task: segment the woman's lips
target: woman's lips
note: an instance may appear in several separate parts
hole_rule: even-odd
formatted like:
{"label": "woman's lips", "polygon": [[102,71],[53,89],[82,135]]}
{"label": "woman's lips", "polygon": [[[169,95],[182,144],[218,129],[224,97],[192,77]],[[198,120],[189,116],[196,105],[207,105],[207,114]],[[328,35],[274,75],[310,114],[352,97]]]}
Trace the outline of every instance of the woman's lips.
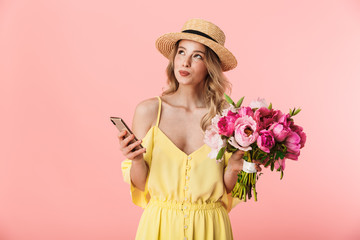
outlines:
{"label": "woman's lips", "polygon": [[179,73],[181,76],[188,76],[190,73],[189,72],[180,70]]}

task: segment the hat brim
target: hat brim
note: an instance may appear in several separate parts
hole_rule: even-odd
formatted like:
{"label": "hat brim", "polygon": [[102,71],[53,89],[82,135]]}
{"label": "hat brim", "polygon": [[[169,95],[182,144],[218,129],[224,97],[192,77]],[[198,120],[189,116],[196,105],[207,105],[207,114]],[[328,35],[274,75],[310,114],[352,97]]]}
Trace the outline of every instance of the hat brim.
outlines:
{"label": "hat brim", "polygon": [[175,45],[177,41],[183,39],[195,41],[203,44],[211,49],[216,53],[220,60],[221,64],[222,71],[228,71],[235,68],[237,65],[237,61],[233,54],[227,49],[223,46],[212,40],[202,36],[189,33],[185,33],[179,32],[181,33],[168,33],[163,35],[157,39],[155,44],[157,49],[167,58],[169,58],[171,52]]}

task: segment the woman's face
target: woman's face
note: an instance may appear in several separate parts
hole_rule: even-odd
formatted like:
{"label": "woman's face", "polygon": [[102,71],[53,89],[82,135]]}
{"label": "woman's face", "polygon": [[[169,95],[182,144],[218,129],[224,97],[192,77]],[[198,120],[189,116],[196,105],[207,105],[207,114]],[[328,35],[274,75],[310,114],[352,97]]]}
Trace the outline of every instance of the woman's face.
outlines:
{"label": "woman's face", "polygon": [[177,51],[174,60],[174,73],[176,78],[180,84],[191,85],[196,85],[203,81],[206,77],[208,73],[206,66],[204,61],[206,48],[203,44],[193,41],[189,40],[180,40]]}

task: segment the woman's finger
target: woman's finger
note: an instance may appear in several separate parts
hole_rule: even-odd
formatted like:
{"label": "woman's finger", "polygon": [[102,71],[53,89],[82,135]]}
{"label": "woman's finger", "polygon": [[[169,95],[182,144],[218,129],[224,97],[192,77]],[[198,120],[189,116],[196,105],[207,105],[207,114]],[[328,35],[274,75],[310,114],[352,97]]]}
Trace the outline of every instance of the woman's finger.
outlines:
{"label": "woman's finger", "polygon": [[261,172],[262,170],[262,169],[259,164],[255,164],[255,169],[256,167],[257,172]]}
{"label": "woman's finger", "polygon": [[130,144],[126,147],[128,151],[131,151],[135,148],[141,144],[142,140],[137,140],[139,141],[135,141],[135,142]]}
{"label": "woman's finger", "polygon": [[241,158],[242,158],[245,152],[241,150],[238,150],[234,153],[237,155]]}
{"label": "woman's finger", "polygon": [[132,160],[137,158],[140,154],[142,154],[146,152],[146,149],[144,148],[142,148],[133,152],[131,152],[125,156],[127,157],[127,158]]}
{"label": "woman's finger", "polygon": [[124,129],[120,131],[117,136],[119,140],[119,142],[122,141],[127,132],[126,131],[125,129]]}
{"label": "woman's finger", "polygon": [[123,148],[124,148],[128,146],[131,140],[132,141],[135,137],[135,135],[133,134],[129,135],[128,137],[124,138],[120,144]]}

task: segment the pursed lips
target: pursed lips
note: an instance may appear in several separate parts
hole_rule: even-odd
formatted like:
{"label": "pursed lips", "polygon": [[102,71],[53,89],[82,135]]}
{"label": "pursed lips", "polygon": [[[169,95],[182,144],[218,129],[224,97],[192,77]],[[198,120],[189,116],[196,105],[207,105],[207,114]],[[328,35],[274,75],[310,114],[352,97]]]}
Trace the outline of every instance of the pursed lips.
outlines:
{"label": "pursed lips", "polygon": [[179,73],[181,76],[188,76],[190,73],[187,71],[180,70]]}

